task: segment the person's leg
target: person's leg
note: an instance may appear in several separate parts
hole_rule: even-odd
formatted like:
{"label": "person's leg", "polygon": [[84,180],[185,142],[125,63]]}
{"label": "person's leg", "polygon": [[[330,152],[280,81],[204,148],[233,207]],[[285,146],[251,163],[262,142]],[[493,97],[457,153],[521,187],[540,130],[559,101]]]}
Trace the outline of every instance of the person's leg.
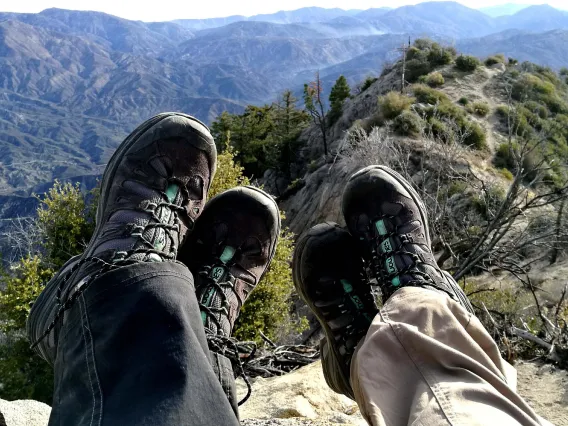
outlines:
{"label": "person's leg", "polygon": [[462,290],[449,274],[440,270],[432,253],[427,214],[423,202],[410,184],[395,172],[385,167],[371,166],[350,177],[344,193],[342,208],[350,234],[362,242],[373,273],[382,290],[384,307],[374,320],[351,365],[351,379],[356,397],[367,420],[373,425],[440,424],[484,425],[489,424],[511,425],[516,424],[537,425],[538,418],[507,381],[506,363],[501,359],[497,346],[475,316],[472,306]]}
{"label": "person's leg", "polygon": [[[325,334],[321,345],[323,372],[327,382],[333,390],[357,400],[363,414],[371,425],[445,424],[466,425],[496,424],[511,425],[516,424],[539,425],[538,417],[514,391],[514,372],[500,357],[497,347],[475,316],[467,297],[450,275],[440,270],[431,251],[426,211],[418,195],[400,175],[385,167],[373,166],[357,173],[350,178],[344,194],[342,207],[351,240],[340,231],[317,232],[323,225],[315,226],[298,244],[294,258],[294,279],[296,287],[322,324]],[[374,320],[367,320],[373,309],[367,301],[372,295],[369,282],[357,277],[357,268],[362,275],[366,269],[353,257],[357,250],[361,249],[365,262],[381,289],[384,307]],[[356,351],[351,350],[353,337],[364,336]]]}
{"label": "person's leg", "polygon": [[165,113],[148,120],[127,137],[110,160],[102,180],[96,228],[84,254],[71,260],[48,284],[32,308],[28,322],[28,336],[39,354],[54,366],[56,383],[50,425],[121,425],[238,424],[237,417],[227,399],[210,362],[207,342],[200,316],[191,274],[185,266],[175,261],[179,246],[184,242],[203,208],[215,169],[216,155],[214,143],[206,127],[191,117],[176,113]]}
{"label": "person's leg", "polygon": [[84,290],[66,315],[59,333],[55,366],[55,385],[53,409],[50,424],[71,425],[238,425],[237,418],[210,363],[208,346],[200,316],[191,274],[183,264],[169,262],[154,262],[123,267],[107,273],[94,281]]}
{"label": "person's leg", "polygon": [[360,344],[353,358],[351,369],[351,381],[356,399],[364,416],[371,425],[446,424],[489,425],[539,425],[539,418],[515,391],[516,376],[513,368],[501,359],[497,346],[476,317],[445,295],[428,289],[408,287],[396,292],[386,303],[371,325],[365,339]]}
{"label": "person's leg", "polygon": [[[244,376],[235,342],[231,337],[240,309],[267,270],[276,250],[280,229],[280,217],[278,207],[274,199],[260,189],[252,187],[239,187],[224,192],[210,200],[196,224],[195,230],[180,251],[178,259],[187,265],[194,274],[196,290],[202,321],[212,355],[216,372],[230,372],[231,374],[219,374],[219,379],[233,406],[237,409],[236,391],[231,371]],[[240,403],[244,403],[249,395],[248,393]]]}

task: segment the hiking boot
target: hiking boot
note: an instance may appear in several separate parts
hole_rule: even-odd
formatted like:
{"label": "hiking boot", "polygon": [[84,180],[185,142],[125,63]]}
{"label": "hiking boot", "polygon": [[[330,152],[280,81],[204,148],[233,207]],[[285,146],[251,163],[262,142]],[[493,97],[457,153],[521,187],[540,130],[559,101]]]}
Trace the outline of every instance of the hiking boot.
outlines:
{"label": "hiking boot", "polygon": [[96,278],[106,272],[121,266],[141,262],[162,262],[175,260],[178,248],[192,228],[203,207],[216,168],[216,150],[214,142],[206,126],[194,118],[180,113],[164,113],[151,118],[136,129],[123,141],[109,161],[102,179],[94,233],[85,251],[81,256],[71,259],[48,284],[32,308],[27,326],[30,340],[35,344],[44,337],[49,336],[41,341],[37,350],[48,362],[53,363],[56,344],[56,335],[53,331],[65,310],[69,309],[82,291]]}
{"label": "hiking boot", "polygon": [[293,260],[293,273],[295,288],[318,319],[325,333],[325,337],[322,341],[322,354],[324,375],[329,386],[335,391],[354,399],[353,391],[350,384],[350,366],[352,357],[358,343],[366,334],[373,319],[378,312],[371,289],[364,274],[364,267],[360,248],[356,240],[345,230],[333,223],[324,223],[314,227],[298,241]]}
{"label": "hiking boot", "polygon": [[473,309],[466,295],[451,276],[439,268],[432,252],[426,209],[418,194],[404,178],[393,170],[383,166],[371,166],[357,172],[349,179],[343,195],[342,210],[350,233],[364,244],[367,259],[383,292],[383,304],[397,290],[403,287],[412,286],[427,288],[443,292],[473,314]]}
{"label": "hiking boot", "polygon": [[197,222],[194,233],[180,251],[178,260],[186,264],[194,275],[197,299],[199,303],[203,322],[208,337],[215,336],[230,338],[241,307],[267,270],[274,255],[280,231],[280,216],[278,207],[274,199],[260,189],[248,186],[231,189],[211,199]]}

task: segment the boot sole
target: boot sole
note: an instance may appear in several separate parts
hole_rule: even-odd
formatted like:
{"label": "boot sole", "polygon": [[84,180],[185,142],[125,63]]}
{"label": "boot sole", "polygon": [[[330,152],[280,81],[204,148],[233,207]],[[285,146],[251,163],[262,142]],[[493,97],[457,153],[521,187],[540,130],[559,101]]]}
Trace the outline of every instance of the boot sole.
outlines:
{"label": "boot sole", "polygon": [[[343,373],[341,377],[344,387],[343,392],[351,393],[351,386],[348,380],[345,379],[343,370],[339,361],[341,358],[334,343],[333,334],[330,328],[327,324],[324,318],[319,316],[318,310],[308,296],[305,287],[302,283],[300,272],[300,268],[305,250],[312,241],[326,234],[334,232],[338,229],[341,229],[339,225],[329,222],[319,224],[309,230],[307,234],[300,238],[296,245],[295,251],[299,254],[298,259],[295,255],[293,265],[293,280],[295,288],[307,305],[317,318],[323,329],[336,365],[340,368]],[[354,394],[350,396],[354,399]]]}

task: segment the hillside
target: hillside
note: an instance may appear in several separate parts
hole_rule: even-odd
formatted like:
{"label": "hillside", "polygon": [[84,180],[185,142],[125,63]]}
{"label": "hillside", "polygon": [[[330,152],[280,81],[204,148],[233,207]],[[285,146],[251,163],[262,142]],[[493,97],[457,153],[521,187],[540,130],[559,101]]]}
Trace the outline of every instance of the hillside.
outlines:
{"label": "hillside", "polygon": [[37,14],[0,13],[0,212],[0,228],[13,215],[25,216],[30,195],[47,187],[57,178],[93,182],[122,138],[142,121],[158,112],[176,110],[188,112],[209,123],[224,111],[231,113],[242,112],[246,106],[273,102],[284,89],[291,89],[299,98],[304,83],[312,80],[315,72],[319,71],[326,94],[339,75],[345,75],[349,84],[356,86],[368,76],[377,76],[385,66],[399,59],[398,48],[408,40],[427,34],[443,43],[455,45],[459,51],[483,57],[499,52],[511,57],[551,66],[555,69],[568,65],[568,24],[566,13],[546,6],[534,6],[509,16],[495,18],[453,2],[433,2],[392,9],[349,10],[310,8],[246,18],[238,16],[208,20],[147,23],[123,19],[101,13],[49,9]]}

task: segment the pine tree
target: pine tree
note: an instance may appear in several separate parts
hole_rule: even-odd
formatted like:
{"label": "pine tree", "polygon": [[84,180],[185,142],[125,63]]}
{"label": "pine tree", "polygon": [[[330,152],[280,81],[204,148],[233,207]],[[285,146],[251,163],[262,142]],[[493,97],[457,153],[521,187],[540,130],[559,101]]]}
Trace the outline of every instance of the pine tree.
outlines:
{"label": "pine tree", "polygon": [[301,132],[308,124],[309,120],[309,114],[304,110],[297,108],[297,99],[290,90],[285,90],[275,105],[275,139],[278,145],[278,168],[287,175],[290,176],[290,168],[296,147],[296,143]]}
{"label": "pine tree", "polygon": [[333,123],[341,116],[342,112],[343,105],[345,100],[350,97],[350,88],[346,79],[343,75],[340,75],[335,84],[332,88],[330,94],[329,99],[331,107],[330,114],[330,119]]}

